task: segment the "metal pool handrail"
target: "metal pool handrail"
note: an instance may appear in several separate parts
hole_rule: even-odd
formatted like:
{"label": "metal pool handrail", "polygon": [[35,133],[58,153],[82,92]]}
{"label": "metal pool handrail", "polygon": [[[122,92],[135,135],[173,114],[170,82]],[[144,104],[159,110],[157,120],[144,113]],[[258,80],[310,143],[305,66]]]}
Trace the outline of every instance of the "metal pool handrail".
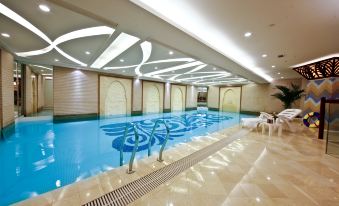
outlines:
{"label": "metal pool handrail", "polygon": [[123,150],[128,133],[129,126],[132,126],[134,132],[135,140],[134,146],[131,157],[130,156],[129,167],[126,173],[130,174],[134,172],[133,170],[133,166],[135,155],[137,151],[139,142],[139,136],[136,127],[133,123],[129,122],[125,124],[127,125],[126,126],[123,139],[122,144],[120,148],[120,166],[124,165],[123,164]]}
{"label": "metal pool handrail", "polygon": [[151,134],[148,145],[148,156],[152,155],[151,154],[151,145],[153,138],[155,130],[159,123],[163,123],[165,125],[166,129],[166,137],[163,143],[159,152],[159,156],[157,160],[160,162],[162,162],[163,161],[162,156],[162,154],[168,140],[170,132],[169,128],[166,122],[165,121],[160,119],[156,121]]}

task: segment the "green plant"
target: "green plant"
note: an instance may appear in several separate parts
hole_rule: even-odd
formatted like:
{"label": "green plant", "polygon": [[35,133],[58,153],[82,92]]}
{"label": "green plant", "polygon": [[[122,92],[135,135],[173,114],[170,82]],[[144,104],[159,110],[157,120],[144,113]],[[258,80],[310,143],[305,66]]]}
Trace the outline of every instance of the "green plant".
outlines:
{"label": "green plant", "polygon": [[282,102],[285,109],[291,108],[292,104],[297,100],[301,98],[304,94],[304,90],[299,88],[301,87],[292,83],[290,88],[285,86],[279,85],[278,85],[275,87],[281,91],[279,92],[278,92],[270,96],[273,96],[280,100]]}

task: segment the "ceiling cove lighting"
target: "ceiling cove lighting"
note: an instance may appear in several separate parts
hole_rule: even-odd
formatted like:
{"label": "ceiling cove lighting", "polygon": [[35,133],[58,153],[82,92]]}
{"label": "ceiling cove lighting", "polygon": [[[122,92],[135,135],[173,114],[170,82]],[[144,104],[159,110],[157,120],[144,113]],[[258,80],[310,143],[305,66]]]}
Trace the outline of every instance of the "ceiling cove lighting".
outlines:
{"label": "ceiling cove lighting", "polygon": [[37,67],[49,70],[54,70],[52,68],[44,66],[38,65],[31,65],[29,66]]}
{"label": "ceiling cove lighting", "polygon": [[[106,26],[97,26],[99,27],[94,27],[77,30],[63,35],[59,37],[54,41],[48,47],[38,50],[31,51],[27,52],[19,52],[15,54],[22,57],[25,57],[39,55],[46,53],[52,50],[53,48],[57,50],[62,55],[70,60],[83,66],[87,66],[87,64],[83,63],[76,59],[70,56],[64,52],[59,48],[56,46],[58,45],[65,42],[79,38],[94,36],[99,35],[109,35],[113,34],[114,31],[115,30],[111,28]],[[86,53],[88,56],[90,53],[88,50]]]}
{"label": "ceiling cove lighting", "polygon": [[90,67],[99,69],[101,68],[114,59],[118,56],[123,52],[128,49],[141,39],[125,33],[121,33],[105,50],[94,62]]}
{"label": "ceiling cove lighting", "polygon": [[1,37],[2,36],[6,38],[9,38],[11,36],[7,33],[1,33]]}
{"label": "ceiling cove lighting", "polygon": [[336,54],[332,54],[321,57],[314,59],[313,59],[309,61],[304,62],[299,64],[294,65],[289,68],[291,68],[303,66],[309,64],[311,64],[316,62],[321,61],[332,58],[337,57],[339,57],[339,53],[334,53]]}
{"label": "ceiling cove lighting", "polygon": [[215,50],[247,69],[259,76],[270,82],[274,79],[264,72],[263,69],[256,66],[255,59],[249,56],[246,51],[241,49],[224,33],[220,31],[218,27],[214,26],[215,24],[209,21],[199,12],[186,3],[186,1],[179,1],[175,3],[170,0],[157,1],[155,0],[129,0],[173,25]]}
{"label": "ceiling cove lighting", "polygon": [[[179,62],[190,62],[195,61],[195,59],[189,58],[175,58],[177,59],[172,59],[158,60],[144,63],[143,65],[156,64],[164,63]],[[122,66],[116,67],[106,67],[103,69],[108,70],[124,69],[137,67],[139,64],[137,65]]]}
{"label": "ceiling cove lighting", "polygon": [[142,43],[141,42],[140,46],[142,50],[143,56],[142,60],[139,65],[135,68],[135,74],[139,76],[143,75],[142,74],[140,71],[140,69],[144,63],[148,61],[151,55],[152,49],[152,44],[150,42],[146,41]]}
{"label": "ceiling cove lighting", "polygon": [[39,9],[43,11],[44,12],[50,12],[50,8],[46,5],[40,4],[39,7]]}

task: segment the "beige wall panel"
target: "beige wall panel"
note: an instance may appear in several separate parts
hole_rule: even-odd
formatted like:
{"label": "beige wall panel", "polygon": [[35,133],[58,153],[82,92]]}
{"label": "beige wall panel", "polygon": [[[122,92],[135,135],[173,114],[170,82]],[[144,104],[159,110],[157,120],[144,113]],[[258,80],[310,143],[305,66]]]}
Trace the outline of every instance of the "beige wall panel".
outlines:
{"label": "beige wall panel", "polygon": [[241,87],[226,87],[224,88],[220,88],[220,111],[227,112],[240,112],[240,109]]}
{"label": "beige wall panel", "polygon": [[192,85],[187,85],[187,92],[186,107],[189,108],[193,108],[197,107],[197,87],[196,87]]}
{"label": "beige wall panel", "polygon": [[2,103],[1,105],[2,117],[2,126],[4,127],[14,122],[14,93],[13,78],[14,60],[13,56],[9,53],[3,50],[1,50],[1,64],[0,68],[1,72],[1,85],[2,95],[1,99]]}
{"label": "beige wall panel", "polygon": [[54,67],[53,73],[54,93],[53,91],[54,111],[54,115],[65,115],[88,114],[98,114],[98,73],[88,71],[72,69],[56,67]]}
{"label": "beige wall panel", "polygon": [[214,86],[210,86],[208,87],[208,91],[207,106],[210,108],[214,108],[218,109],[219,107],[219,87]]}
{"label": "beige wall panel", "polygon": [[47,108],[53,108],[53,80],[51,79],[45,79],[44,77],[44,105],[45,103],[44,107]]}
{"label": "beige wall panel", "polygon": [[185,111],[186,97],[186,86],[173,85],[172,83],[171,90],[171,111]]}
{"label": "beige wall panel", "polygon": [[38,110],[41,110],[44,106],[44,84],[43,77],[42,75],[38,75],[38,85],[37,83],[38,89],[37,87],[38,91]]}
{"label": "beige wall panel", "polygon": [[[288,79],[286,80],[276,80],[269,84],[254,84],[256,83],[246,85],[242,87],[242,93],[241,110],[244,111],[260,112],[263,111],[271,113],[274,112],[279,112],[284,109],[282,103],[277,99],[271,96],[273,94],[279,91],[274,87],[277,85],[291,86],[291,83],[299,85],[303,88],[302,79]],[[297,101],[293,106],[295,108],[303,108],[303,97],[302,100]]]}
{"label": "beige wall panel", "polygon": [[32,79],[32,75],[34,75],[31,71],[31,70],[27,65],[25,68],[26,75],[25,76],[25,96],[25,115],[29,115],[33,113],[33,94]]}
{"label": "beige wall panel", "polygon": [[131,115],[132,90],[132,80],[130,79],[116,78],[114,77],[100,76],[100,115],[108,116],[111,115]]}
{"label": "beige wall panel", "polygon": [[132,111],[142,111],[142,80],[137,79],[133,79],[133,103],[132,101],[133,106]]}
{"label": "beige wall panel", "polygon": [[164,84],[160,83],[143,81],[143,113],[162,113],[163,111],[163,107],[164,89]]}
{"label": "beige wall panel", "polygon": [[165,87],[165,98],[164,102],[165,101],[164,105],[165,109],[166,109],[170,110],[171,108],[171,84],[168,82],[166,82]]}

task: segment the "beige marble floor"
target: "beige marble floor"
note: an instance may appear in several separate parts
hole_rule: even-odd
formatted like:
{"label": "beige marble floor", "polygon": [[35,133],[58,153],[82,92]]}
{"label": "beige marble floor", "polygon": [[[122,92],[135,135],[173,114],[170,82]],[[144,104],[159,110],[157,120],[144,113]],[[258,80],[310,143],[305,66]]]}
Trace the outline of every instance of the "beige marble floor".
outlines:
{"label": "beige marble floor", "polygon": [[201,162],[180,175],[134,202],[132,206],[143,205],[166,205],[170,206],[179,205],[191,206],[204,205],[230,205],[234,206],[255,205],[279,205],[284,206],[289,205],[332,206],[339,205],[339,159],[324,154],[324,141],[317,140],[315,135],[310,131],[297,134],[285,134],[281,137],[274,136],[270,137],[261,135],[253,132],[245,138],[240,139]]}
{"label": "beige marble floor", "polygon": [[[252,132],[244,138],[238,140],[159,187],[136,201],[132,205],[228,205],[333,205],[339,205],[339,159],[324,154],[325,148],[324,141],[317,140],[315,134],[308,130],[302,133],[296,134],[285,133],[282,137],[273,136],[269,137],[256,132]],[[174,148],[165,151],[163,163],[156,162],[156,155],[137,161],[134,174],[126,174],[126,167],[115,169],[44,194],[19,203],[16,205],[81,205],[134,180],[196,151],[221,139],[229,136],[240,128],[234,127],[190,142],[181,144]]]}

